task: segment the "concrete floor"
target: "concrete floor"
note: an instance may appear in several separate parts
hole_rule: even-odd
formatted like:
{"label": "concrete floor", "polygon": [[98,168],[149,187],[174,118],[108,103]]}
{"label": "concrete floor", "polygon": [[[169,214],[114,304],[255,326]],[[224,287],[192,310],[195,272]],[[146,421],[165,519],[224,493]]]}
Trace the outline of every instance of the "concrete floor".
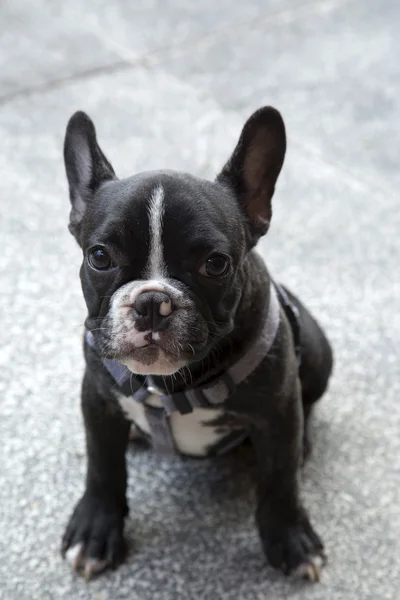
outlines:
{"label": "concrete floor", "polygon": [[[73,0],[66,2],[7,0],[0,5],[0,158],[1,297],[0,326],[0,599],[5,600],[91,599],[98,600],[266,600],[397,600],[400,596],[400,379],[399,375],[400,313],[400,214],[397,193],[400,181],[400,102],[399,98],[400,6],[397,0],[250,0],[246,2],[162,0]],[[211,177],[229,154],[247,115],[262,104],[275,104],[286,118],[289,142],[287,159],[276,195],[273,228],[261,247],[273,274],[299,293],[326,328],[336,351],[336,371],[329,391],[318,409],[315,425],[316,447],[304,474],[304,499],[329,551],[329,562],[320,585],[311,586],[285,579],[266,566],[253,522],[254,468],[251,453],[245,448],[216,462],[172,462],[143,451],[130,454],[130,517],[125,528],[132,547],[127,564],[88,585],[71,573],[58,554],[60,535],[74,504],[82,492],[85,466],[83,433],[79,408],[79,389],[83,363],[80,340],[85,313],[78,280],[80,253],[66,227],[69,208],[61,151],[65,124],[74,110],[83,108],[95,119],[101,144],[121,176],[148,168],[178,168]]]}

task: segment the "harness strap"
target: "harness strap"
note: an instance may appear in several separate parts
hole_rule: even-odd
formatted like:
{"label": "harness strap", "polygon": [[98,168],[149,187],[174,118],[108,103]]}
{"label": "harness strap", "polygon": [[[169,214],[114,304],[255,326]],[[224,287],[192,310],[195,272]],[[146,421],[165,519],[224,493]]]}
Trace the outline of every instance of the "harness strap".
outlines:
{"label": "harness strap", "polygon": [[203,392],[211,405],[218,405],[223,403],[230,395],[234,393],[236,386],[246,379],[258,366],[268,353],[275,339],[278,330],[280,319],[280,304],[274,284],[270,284],[270,300],[267,319],[260,335],[257,340],[247,352],[212,386],[203,390]]}
{"label": "harness strap", "polygon": [[275,284],[278,294],[280,303],[285,312],[291,328],[296,357],[299,367],[301,363],[301,333],[300,314],[298,308],[290,299],[287,290],[280,284]]}
{"label": "harness strap", "polygon": [[151,441],[154,448],[158,453],[166,455],[177,455],[178,453],[175,447],[168,416],[165,410],[160,407],[155,407],[145,403],[144,406],[145,413],[151,432]]}

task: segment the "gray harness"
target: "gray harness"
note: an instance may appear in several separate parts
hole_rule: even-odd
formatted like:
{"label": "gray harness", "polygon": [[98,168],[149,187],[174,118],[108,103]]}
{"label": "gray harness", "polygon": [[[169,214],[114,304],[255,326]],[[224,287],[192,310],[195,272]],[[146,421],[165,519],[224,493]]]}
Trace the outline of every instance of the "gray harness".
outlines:
{"label": "gray harness", "polygon": [[[253,372],[269,352],[276,336],[280,320],[280,306],[287,310],[286,296],[282,296],[282,289],[271,282],[270,289],[270,300],[267,318],[258,338],[244,355],[225,372],[212,381],[204,385],[186,389],[181,392],[169,394],[155,386],[151,376],[140,379],[131,373],[126,366],[117,360],[103,359],[103,364],[118,386],[119,390],[126,396],[130,396],[135,401],[143,405],[150,428],[152,444],[157,451],[166,454],[177,454],[169,422],[170,415],[176,411],[183,415],[190,413],[197,408],[221,408],[229,396],[234,394],[238,385],[245,381],[249,375]],[[234,430],[217,443],[211,454],[222,454],[239,444],[247,437],[247,432],[243,430]],[[158,395],[161,403],[160,407],[151,406],[145,401],[153,394]],[[86,341],[91,348],[96,350],[94,338],[91,332],[86,331]],[[297,315],[294,311],[295,307],[290,305],[291,312]],[[146,433],[140,432],[146,437]]]}

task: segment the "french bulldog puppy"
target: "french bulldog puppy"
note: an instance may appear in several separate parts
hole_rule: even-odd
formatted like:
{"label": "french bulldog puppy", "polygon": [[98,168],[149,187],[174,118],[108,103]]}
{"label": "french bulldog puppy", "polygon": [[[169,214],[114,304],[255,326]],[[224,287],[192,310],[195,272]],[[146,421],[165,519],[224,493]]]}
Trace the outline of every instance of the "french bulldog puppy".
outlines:
{"label": "french bulldog puppy", "polygon": [[258,467],[256,522],[268,563],[288,574],[296,574],[317,582],[325,557],[323,544],[310,522],[299,493],[299,471],[309,444],[306,427],[313,405],[326,390],[332,367],[332,351],[322,329],[295,296],[272,281],[264,263],[254,249],[260,237],[268,233],[272,212],[271,202],[286,150],[285,126],[279,111],[264,106],[246,121],[235,150],[214,182],[173,171],[150,171],[119,180],[98,144],[93,123],[84,112],[75,113],[67,125],[64,152],[71,205],[69,229],[84,252],[80,276],[88,312],[84,347],[86,366],[82,388],[82,404],[87,446],[86,490],[76,506],[62,540],[62,553],[88,578],[109,566],[116,567],[125,557],[124,521],[128,514],[126,453],[132,425],[160,451],[196,456],[213,456],[247,437],[252,443]]}

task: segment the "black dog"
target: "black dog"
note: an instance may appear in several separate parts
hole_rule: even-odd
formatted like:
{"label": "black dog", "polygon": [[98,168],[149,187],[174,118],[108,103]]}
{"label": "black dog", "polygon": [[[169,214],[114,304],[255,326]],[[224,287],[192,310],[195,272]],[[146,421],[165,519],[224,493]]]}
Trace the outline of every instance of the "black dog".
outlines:
{"label": "black dog", "polygon": [[275,109],[268,107],[258,110],[246,123],[235,150],[214,183],[187,174],[168,171],[145,172],[120,181],[98,145],[92,121],[82,112],[75,113],[68,124],[64,149],[71,204],[70,229],[84,252],[80,275],[87,308],[85,346],[86,368],[82,390],[82,407],[86,431],[88,463],[86,490],[76,507],[63,538],[62,550],[72,560],[74,568],[82,568],[87,578],[125,558],[124,520],[128,513],[126,497],[127,475],[125,457],[132,422],[160,451],[204,457],[223,452],[249,436],[255,451],[259,472],[257,523],[266,556],[273,566],[317,581],[324,558],[323,544],[314,531],[299,498],[299,471],[308,442],[305,432],[311,408],[325,391],[333,364],[330,345],[316,322],[294,296],[271,281],[265,266],[253,248],[269,227],[272,212],[271,201],[287,148],[283,119]]}

